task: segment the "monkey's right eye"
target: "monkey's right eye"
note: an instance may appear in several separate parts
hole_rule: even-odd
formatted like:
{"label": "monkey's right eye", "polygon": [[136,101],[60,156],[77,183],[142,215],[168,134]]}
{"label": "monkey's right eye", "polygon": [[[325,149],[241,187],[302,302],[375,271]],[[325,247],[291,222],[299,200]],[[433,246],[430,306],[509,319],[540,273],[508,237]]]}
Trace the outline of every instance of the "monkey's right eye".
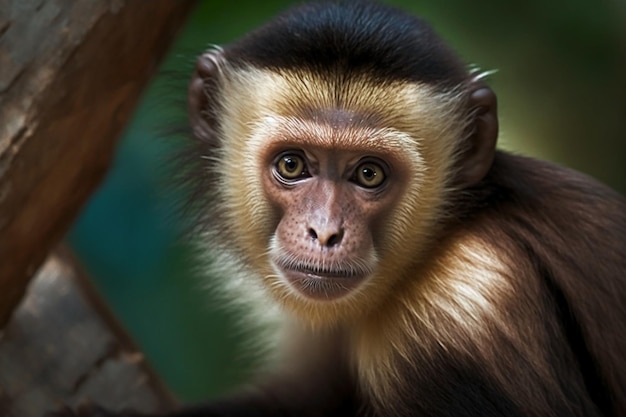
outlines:
{"label": "monkey's right eye", "polygon": [[281,155],[275,165],[276,173],[283,179],[291,181],[306,176],[307,172],[306,169],[306,165],[303,157],[297,154],[289,153]]}

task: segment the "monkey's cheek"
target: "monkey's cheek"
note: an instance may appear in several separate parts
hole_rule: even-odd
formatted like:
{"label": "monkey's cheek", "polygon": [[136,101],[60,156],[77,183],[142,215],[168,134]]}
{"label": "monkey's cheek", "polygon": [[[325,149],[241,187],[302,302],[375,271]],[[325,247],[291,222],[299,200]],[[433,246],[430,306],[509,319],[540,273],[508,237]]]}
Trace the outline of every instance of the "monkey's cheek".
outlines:
{"label": "monkey's cheek", "polygon": [[361,284],[365,281],[366,276],[334,276],[320,275],[309,272],[282,269],[281,271],[283,276],[292,288],[307,298],[318,301],[330,301],[339,299],[346,296],[355,290]]}

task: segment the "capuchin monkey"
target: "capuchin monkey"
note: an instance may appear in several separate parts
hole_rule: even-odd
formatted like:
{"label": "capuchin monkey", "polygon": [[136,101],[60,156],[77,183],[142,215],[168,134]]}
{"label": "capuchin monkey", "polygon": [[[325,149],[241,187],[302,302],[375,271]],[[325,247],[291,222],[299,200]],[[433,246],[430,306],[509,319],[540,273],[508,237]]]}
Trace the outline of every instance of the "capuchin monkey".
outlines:
{"label": "capuchin monkey", "polygon": [[[483,80],[484,74],[470,69],[422,20],[390,7],[361,1],[310,3],[293,9],[223,49],[216,47],[200,56],[189,89],[189,112],[197,149],[191,177],[198,187],[194,201],[202,214],[199,239],[214,255],[223,281],[238,302],[256,309],[252,317],[274,321],[277,329],[267,344],[274,346],[275,368],[245,391],[205,405],[168,414],[177,417],[242,416],[626,416],[626,199],[582,174],[551,164],[495,150],[498,129],[495,95]],[[57,416],[103,417],[140,415],[129,412],[114,413],[90,406],[58,412]]]}

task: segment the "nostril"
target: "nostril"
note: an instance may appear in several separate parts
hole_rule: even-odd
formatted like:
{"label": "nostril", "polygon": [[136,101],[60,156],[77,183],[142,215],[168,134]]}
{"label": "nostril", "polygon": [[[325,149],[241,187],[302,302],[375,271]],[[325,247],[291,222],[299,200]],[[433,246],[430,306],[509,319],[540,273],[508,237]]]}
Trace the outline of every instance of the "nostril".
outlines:
{"label": "nostril", "polygon": [[331,247],[339,244],[341,241],[343,234],[342,232],[338,232],[340,233],[333,234],[327,239],[326,246]]}
{"label": "nostril", "polygon": [[309,230],[309,235],[313,240],[314,238],[314,240],[318,238],[318,236],[315,230],[311,228]]}

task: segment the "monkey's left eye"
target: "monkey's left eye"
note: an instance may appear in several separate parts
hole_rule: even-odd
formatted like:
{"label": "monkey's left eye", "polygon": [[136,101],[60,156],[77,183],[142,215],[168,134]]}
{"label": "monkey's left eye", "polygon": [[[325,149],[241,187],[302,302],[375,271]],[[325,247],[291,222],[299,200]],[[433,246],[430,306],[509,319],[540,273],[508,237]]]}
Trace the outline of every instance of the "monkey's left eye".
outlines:
{"label": "monkey's left eye", "polygon": [[365,188],[375,188],[381,186],[385,180],[386,176],[385,171],[381,164],[370,161],[359,164],[355,171],[354,175],[352,179],[355,183]]}
{"label": "monkey's left eye", "polygon": [[303,157],[297,154],[287,153],[280,156],[277,161],[275,166],[276,172],[282,179],[289,180],[295,180],[304,177],[306,174],[306,165]]}

